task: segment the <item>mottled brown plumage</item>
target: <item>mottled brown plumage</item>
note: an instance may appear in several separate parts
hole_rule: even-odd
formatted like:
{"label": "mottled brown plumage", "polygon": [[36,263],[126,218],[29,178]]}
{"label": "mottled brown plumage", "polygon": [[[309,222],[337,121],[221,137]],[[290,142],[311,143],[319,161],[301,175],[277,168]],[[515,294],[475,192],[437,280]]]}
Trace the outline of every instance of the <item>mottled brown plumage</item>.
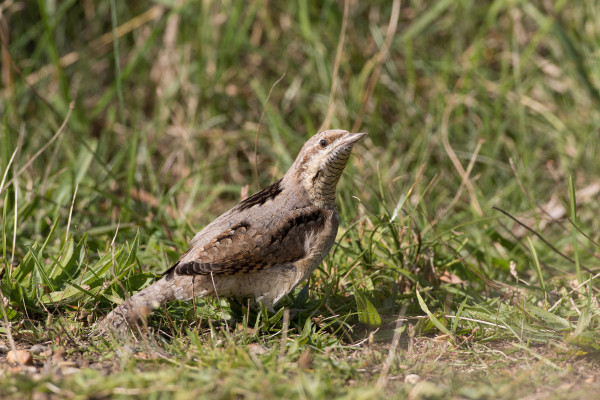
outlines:
{"label": "mottled brown plumage", "polygon": [[108,314],[96,327],[99,332],[126,327],[153,308],[172,300],[189,300],[194,297],[214,296],[244,299],[263,303],[270,311],[278,301],[302,281],[321,263],[333,245],[338,227],[338,214],[335,202],[336,185],[345,167],[355,143],[366,134],[362,133],[353,134],[340,129],[320,132],[309,139],[284,177],[266,188],[244,200],[209,224],[192,239],[190,249],[155,283],[131,297]]}

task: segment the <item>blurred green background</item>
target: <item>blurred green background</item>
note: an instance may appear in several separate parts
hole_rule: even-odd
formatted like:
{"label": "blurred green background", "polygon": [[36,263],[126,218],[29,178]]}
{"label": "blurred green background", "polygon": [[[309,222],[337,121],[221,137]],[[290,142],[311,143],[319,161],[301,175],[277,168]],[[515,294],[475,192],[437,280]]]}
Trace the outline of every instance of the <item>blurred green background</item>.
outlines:
{"label": "blurred green background", "polygon": [[[520,218],[573,257],[573,229],[570,224],[569,176],[578,195],[575,215],[582,230],[597,239],[600,104],[598,48],[600,37],[599,6],[594,2],[437,1],[381,2],[293,2],[289,4],[238,1],[120,2],[3,2],[3,41],[11,45],[3,54],[2,124],[0,162],[5,180],[3,190],[3,265],[17,265],[36,242],[60,246],[68,233],[77,241],[86,233],[91,258],[107,250],[118,228],[117,244],[132,239],[140,228],[144,245],[156,245],[162,250],[142,260],[145,267],[158,273],[172,263],[195,231],[240,200],[241,191],[253,192],[254,139],[258,132],[257,169],[262,187],[284,174],[304,141],[318,130],[330,127],[369,132],[342,180],[339,195],[344,227],[356,222],[373,226],[384,220],[397,220],[401,229],[422,233],[425,247],[445,247],[443,240],[451,240],[471,265],[489,278],[507,277],[509,261],[514,258],[524,274],[537,278],[529,264],[525,232],[491,207],[497,206]],[[549,274],[573,272],[575,268],[537,240]],[[579,235],[588,259],[599,252],[592,243]],[[63,130],[58,130],[72,102],[75,107]],[[459,251],[442,251],[454,258]]]}
{"label": "blurred green background", "polygon": [[[344,2],[295,2],[285,6],[276,3],[235,1],[123,2],[64,1],[4,2],[3,19],[11,53],[3,57],[2,138],[2,166],[4,171],[15,148],[19,147],[8,178],[53,136],[73,101],[75,108],[64,133],[17,178],[24,197],[35,197],[43,208],[68,210],[74,186],[80,184],[75,210],[77,226],[83,231],[111,221],[142,223],[148,215],[174,207],[175,218],[189,218],[197,227],[238,200],[240,187],[252,182],[254,138],[263,108],[267,110],[259,137],[259,176],[264,186],[286,171],[303,142],[320,128],[331,108],[328,127],[369,131],[370,135],[359,153],[348,194],[356,195],[376,214],[381,206],[392,207],[415,181],[419,182],[412,196],[428,196],[421,204],[428,216],[452,224],[474,218],[499,215],[489,207],[497,205],[515,213],[533,209],[557,196],[560,203],[568,202],[567,177],[573,175],[578,190],[597,182],[599,145],[598,47],[598,5],[594,2],[539,2],[409,1],[401,4],[397,21],[391,20],[392,2],[350,2],[344,42],[340,43]],[[31,241],[43,234],[45,216],[34,213],[33,220],[19,223]],[[66,182],[72,187],[63,197],[53,192]],[[391,22],[395,28],[388,49],[385,36]],[[465,187],[460,186],[470,160],[473,164]],[[271,97],[266,108],[268,90],[285,73]],[[150,199],[158,199],[161,207],[154,211]],[[337,48],[341,48],[338,68],[334,68]],[[454,203],[450,201],[460,188],[462,193]],[[518,185],[517,173],[529,197]]]}

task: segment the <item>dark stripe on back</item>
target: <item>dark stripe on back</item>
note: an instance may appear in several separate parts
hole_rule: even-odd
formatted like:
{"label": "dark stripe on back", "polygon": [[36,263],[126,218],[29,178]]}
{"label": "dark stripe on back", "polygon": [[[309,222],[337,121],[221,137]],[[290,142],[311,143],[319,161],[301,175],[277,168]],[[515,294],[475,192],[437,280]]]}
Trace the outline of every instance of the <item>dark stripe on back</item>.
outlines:
{"label": "dark stripe on back", "polygon": [[239,203],[236,207],[239,211],[242,211],[253,207],[257,205],[262,205],[270,199],[273,199],[283,191],[280,184],[282,179],[280,179],[266,188],[258,192]]}
{"label": "dark stripe on back", "polygon": [[309,213],[304,213],[294,217],[289,220],[282,228],[272,235],[270,243],[271,245],[279,239],[281,243],[292,230],[297,227],[301,225],[306,225],[312,222],[315,222],[319,224],[319,226],[323,225],[324,221],[323,215],[321,210],[316,210]]}

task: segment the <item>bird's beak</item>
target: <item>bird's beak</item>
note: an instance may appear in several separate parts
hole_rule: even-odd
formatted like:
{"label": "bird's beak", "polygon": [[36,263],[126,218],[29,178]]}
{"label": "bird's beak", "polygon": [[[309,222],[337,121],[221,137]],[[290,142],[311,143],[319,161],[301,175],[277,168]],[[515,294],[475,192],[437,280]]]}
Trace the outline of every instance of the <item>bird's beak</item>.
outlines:
{"label": "bird's beak", "polygon": [[342,143],[340,144],[347,145],[352,145],[362,138],[368,134],[366,133],[349,133],[342,139]]}

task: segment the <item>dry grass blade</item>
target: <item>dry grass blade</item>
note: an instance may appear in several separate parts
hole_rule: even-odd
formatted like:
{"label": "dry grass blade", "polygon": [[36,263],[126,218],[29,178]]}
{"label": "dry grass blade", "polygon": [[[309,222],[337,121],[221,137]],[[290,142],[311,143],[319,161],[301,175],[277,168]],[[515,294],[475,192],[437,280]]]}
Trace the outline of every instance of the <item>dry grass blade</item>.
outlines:
{"label": "dry grass blade", "polygon": [[389,377],[388,378],[389,371],[392,365],[399,343],[401,333],[401,329],[403,325],[404,318],[407,308],[407,304],[404,304],[400,312],[397,320],[391,345],[386,359],[383,365],[382,370],[376,384],[376,388],[379,390],[383,390],[387,385]]}
{"label": "dry grass blade", "polygon": [[281,335],[279,352],[278,359],[279,368],[281,368],[286,351],[287,342],[288,338],[289,323],[290,313],[288,308],[284,309]]}
{"label": "dry grass blade", "polygon": [[[5,298],[3,293],[0,288],[0,307],[2,311],[4,326],[5,324],[6,333],[11,349],[16,355],[17,352],[17,348],[12,334],[11,325],[8,319],[6,311],[5,302]],[[22,365],[21,359],[18,357],[16,357],[18,363]]]}
{"label": "dry grass blade", "polygon": [[[569,257],[554,246],[538,232],[520,221],[507,212],[495,206],[491,208],[493,208],[507,216],[515,222],[536,236],[553,251],[560,256],[574,265],[576,261]],[[593,274],[594,272],[583,265],[580,267],[588,272]]]}
{"label": "dry grass blade", "polygon": [[6,179],[7,176],[11,166],[17,153],[19,149],[17,147],[13,152],[11,157],[4,172],[2,180],[0,183],[0,193],[2,193]]}
{"label": "dry grass blade", "polygon": [[78,189],[79,187],[79,183],[77,183],[74,192],[69,213],[67,224],[67,228],[65,236],[65,242],[68,240],[72,217],[74,205],[77,194]]}
{"label": "dry grass blade", "polygon": [[344,0],[344,7],[341,30],[338,42],[333,69],[330,92],[329,96],[327,112],[319,131],[325,130],[329,128],[335,107],[334,102],[336,91],[337,92],[339,68],[345,40],[347,21],[348,17],[350,0]]}
{"label": "dry grass blade", "polygon": [[458,201],[469,178],[476,161],[484,140],[479,140],[475,149],[472,155],[464,175],[462,177],[461,183],[455,195],[448,205],[440,212],[438,214],[431,224],[426,228],[424,233],[433,226],[436,225],[440,218],[442,218],[447,214],[449,210],[453,209],[457,201]]}
{"label": "dry grass blade", "polygon": [[70,118],[72,112],[74,108],[74,103],[70,103],[68,112],[60,127],[50,140],[45,143],[34,155],[29,158],[25,164],[6,184],[0,191],[0,193],[11,185],[42,153],[62,134]]}
{"label": "dry grass blade", "polygon": [[388,56],[389,52],[396,30],[398,21],[400,14],[401,4],[401,0],[394,0],[391,11],[390,18],[383,47],[380,50],[377,56],[377,63],[371,76],[361,102],[361,106],[354,124],[352,128],[352,132],[358,132],[361,126],[367,106],[372,96],[375,86],[379,80],[384,63]]}
{"label": "dry grass blade", "polygon": [[444,112],[440,129],[441,133],[442,143],[445,150],[453,165],[461,177],[462,180],[461,185],[466,185],[471,200],[471,204],[479,216],[483,216],[483,211],[478,201],[474,186],[458,158],[449,141],[448,135],[450,115],[455,108],[465,100],[454,94],[450,96],[450,97],[446,105]]}
{"label": "dry grass blade", "polygon": [[[571,220],[571,218],[568,218],[568,220],[574,228],[588,240],[593,244],[600,249],[600,243],[596,241],[593,239]],[[595,254],[592,254],[597,258],[599,258],[599,256]]]}
{"label": "dry grass blade", "polygon": [[7,20],[2,11],[0,11],[0,34],[2,43],[1,50],[2,67],[1,68],[1,78],[2,86],[12,93],[14,83],[12,77],[12,72],[11,68],[12,62],[12,58],[10,54],[8,45],[10,40],[10,36],[9,25]]}
{"label": "dry grass blade", "polygon": [[284,72],[281,77],[276,81],[273,84],[270,89],[258,124],[255,138],[254,149],[254,166],[255,178],[258,192],[261,189],[258,172],[258,139],[263,119],[267,109],[272,92],[276,85],[286,76]]}
{"label": "dry grass blade", "polygon": [[[164,6],[154,6],[141,14],[117,27],[115,33],[116,38],[120,38],[125,35],[153,20],[159,19],[164,13]],[[99,55],[110,51],[114,38],[112,29],[111,32],[106,33],[89,43],[89,47],[94,54]],[[48,64],[37,71],[25,77],[24,78],[28,85],[32,86],[53,73],[55,69],[54,64]],[[64,68],[77,62],[80,58],[79,52],[70,52],[60,58],[60,66]]]}

